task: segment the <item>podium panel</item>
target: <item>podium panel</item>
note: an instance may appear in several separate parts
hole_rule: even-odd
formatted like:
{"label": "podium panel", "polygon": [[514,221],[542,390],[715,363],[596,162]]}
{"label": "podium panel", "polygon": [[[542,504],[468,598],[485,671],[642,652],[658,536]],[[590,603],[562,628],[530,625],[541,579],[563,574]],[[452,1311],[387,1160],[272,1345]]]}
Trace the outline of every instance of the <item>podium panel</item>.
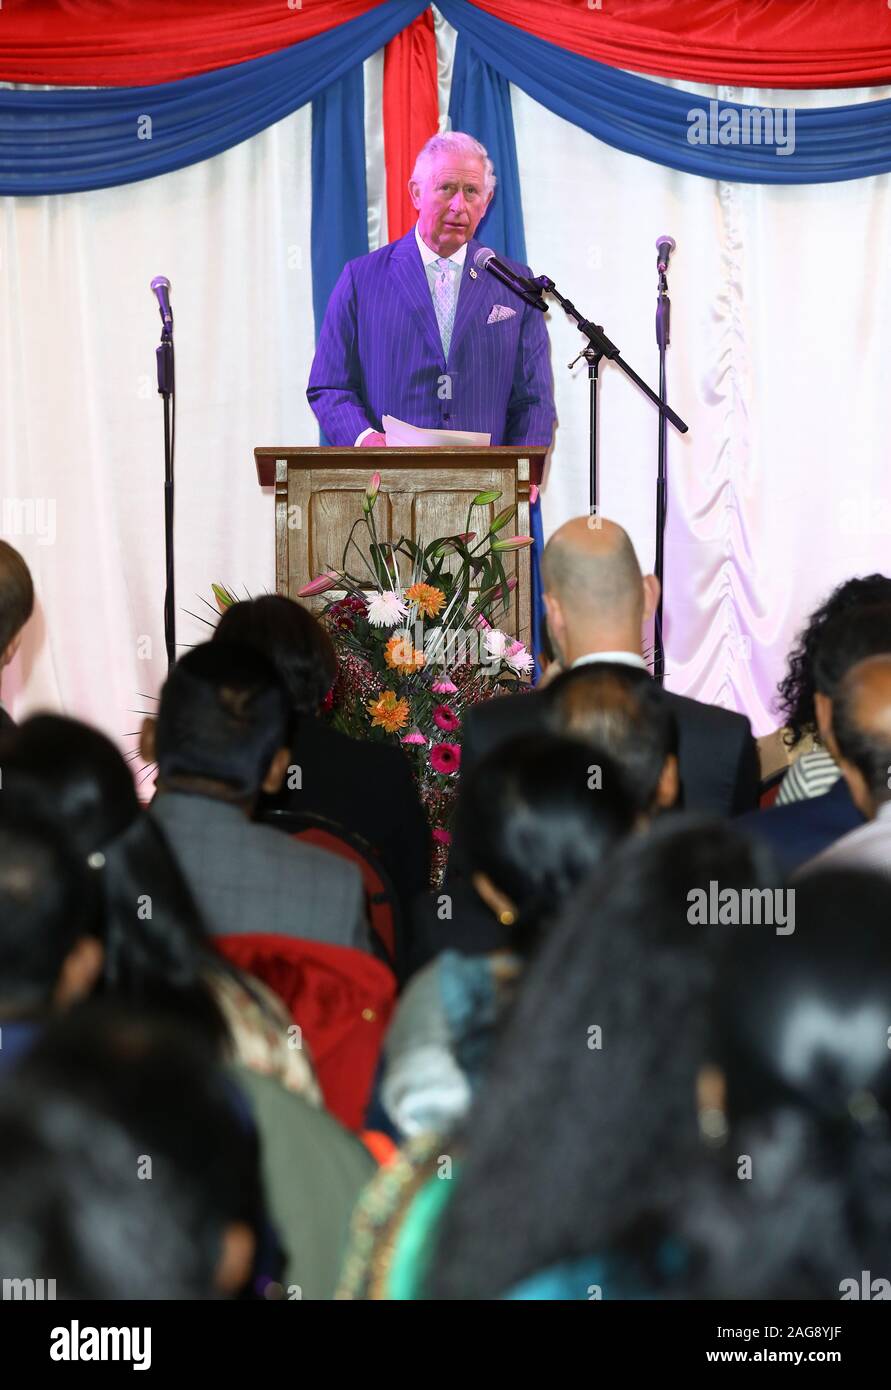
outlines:
{"label": "podium panel", "polygon": [[[260,485],[275,487],[276,545],[276,590],[293,598],[312,578],[329,567],[348,569],[359,578],[364,564],[355,548],[343,559],[351,528],[360,516],[368,480],[376,470],[381,474],[381,487],[374,515],[379,540],[396,540],[402,535],[423,545],[440,536],[474,529],[480,537],[499,511],[514,504],[517,513],[500,534],[529,534],[529,487],[541,477],[545,448],[431,449],[395,448],[281,448],[261,446],[254,451]],[[527,644],[531,641],[530,557],[528,548],[503,554],[505,573],[518,579],[507,613],[498,621],[504,630]],[[481,492],[498,490],[502,495],[496,502],[475,508],[468,528],[467,517],[472,499]],[[320,612],[336,591],[300,601]],[[360,526],[355,537],[364,550],[367,546],[367,532]],[[407,583],[409,562],[402,556],[400,569]]]}

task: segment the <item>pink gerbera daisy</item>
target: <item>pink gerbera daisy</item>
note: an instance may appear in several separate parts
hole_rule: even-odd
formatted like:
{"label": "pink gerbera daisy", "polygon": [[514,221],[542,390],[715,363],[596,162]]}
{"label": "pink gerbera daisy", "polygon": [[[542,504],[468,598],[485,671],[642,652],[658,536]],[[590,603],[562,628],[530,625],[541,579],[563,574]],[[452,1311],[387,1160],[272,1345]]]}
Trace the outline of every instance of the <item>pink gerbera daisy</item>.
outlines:
{"label": "pink gerbera daisy", "polygon": [[438,728],[444,732],[453,732],[460,727],[460,721],[454,710],[449,706],[445,704],[441,704],[433,710],[433,719]]}
{"label": "pink gerbera daisy", "polygon": [[442,742],[433,746],[430,752],[429,758],[430,764],[433,770],[444,775],[450,775],[456,772],[460,765],[461,750],[458,744]]}

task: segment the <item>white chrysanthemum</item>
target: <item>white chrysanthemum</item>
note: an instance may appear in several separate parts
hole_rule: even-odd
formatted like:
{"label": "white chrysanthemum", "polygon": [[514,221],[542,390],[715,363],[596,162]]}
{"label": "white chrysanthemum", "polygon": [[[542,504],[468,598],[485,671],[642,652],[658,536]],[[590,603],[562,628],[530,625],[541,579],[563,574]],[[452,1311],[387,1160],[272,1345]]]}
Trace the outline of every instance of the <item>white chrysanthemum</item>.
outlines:
{"label": "white chrysanthemum", "polygon": [[533,667],[533,657],[522,643],[514,643],[504,654],[504,661],[516,674],[527,674]]}
{"label": "white chrysanthemum", "polygon": [[377,594],[368,601],[368,620],[373,626],[386,627],[394,627],[407,613],[407,606],[395,591],[386,591]]}
{"label": "white chrysanthemum", "polygon": [[500,659],[504,656],[510,640],[505,633],[497,629],[492,629],[484,632],[484,640],[487,656],[491,659]]}

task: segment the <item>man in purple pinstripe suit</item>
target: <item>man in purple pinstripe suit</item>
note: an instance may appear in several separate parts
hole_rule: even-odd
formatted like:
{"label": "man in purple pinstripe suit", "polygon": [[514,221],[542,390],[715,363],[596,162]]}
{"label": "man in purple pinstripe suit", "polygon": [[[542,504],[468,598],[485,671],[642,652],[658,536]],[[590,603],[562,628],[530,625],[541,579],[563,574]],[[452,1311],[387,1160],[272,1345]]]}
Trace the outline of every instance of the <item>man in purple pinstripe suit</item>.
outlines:
{"label": "man in purple pinstripe suit", "polygon": [[[475,232],[493,196],[496,179],[485,148],[468,134],[453,132],[433,136],[419,153],[409,188],[419,219],[408,235],[346,265],[329,301],[309,379],[307,398],[332,445],[383,445],[382,416],[388,413],[415,426],[487,432],[493,444],[551,445],[555,417],[549,343],[543,315],[485,271],[474,267]],[[529,267],[510,262],[524,276],[532,275]]]}

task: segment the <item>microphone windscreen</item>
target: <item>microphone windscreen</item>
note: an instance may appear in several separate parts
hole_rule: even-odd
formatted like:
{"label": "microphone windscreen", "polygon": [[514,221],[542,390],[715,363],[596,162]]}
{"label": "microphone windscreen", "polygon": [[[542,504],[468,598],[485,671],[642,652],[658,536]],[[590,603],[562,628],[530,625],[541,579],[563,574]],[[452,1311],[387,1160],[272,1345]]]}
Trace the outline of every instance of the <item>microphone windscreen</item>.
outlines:
{"label": "microphone windscreen", "polygon": [[492,248],[486,247],[481,247],[476,252],[474,258],[474,264],[484,270],[491,260],[495,258],[496,254]]}

